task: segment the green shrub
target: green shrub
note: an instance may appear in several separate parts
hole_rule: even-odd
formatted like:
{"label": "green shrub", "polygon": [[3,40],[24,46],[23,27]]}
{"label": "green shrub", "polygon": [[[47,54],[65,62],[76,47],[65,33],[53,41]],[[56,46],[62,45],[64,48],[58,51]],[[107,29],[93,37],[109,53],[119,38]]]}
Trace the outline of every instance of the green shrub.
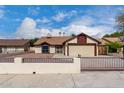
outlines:
{"label": "green shrub", "polygon": [[112,43],[108,43],[107,45],[109,49],[108,52],[111,53],[116,53],[118,50],[119,49],[123,46],[122,45],[120,42],[110,42]]}

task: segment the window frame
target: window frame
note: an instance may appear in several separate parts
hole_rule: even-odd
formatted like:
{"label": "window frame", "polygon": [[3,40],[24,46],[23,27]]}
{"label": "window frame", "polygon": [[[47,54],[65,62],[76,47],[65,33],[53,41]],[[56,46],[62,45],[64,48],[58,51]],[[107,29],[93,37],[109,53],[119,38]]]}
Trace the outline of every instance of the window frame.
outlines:
{"label": "window frame", "polygon": [[63,46],[59,45],[57,46],[55,46],[55,52],[59,54],[62,54],[63,52]]}
{"label": "window frame", "polygon": [[[50,45],[45,44],[43,45],[42,45],[42,53],[46,54],[49,53],[49,46]],[[48,48],[46,49],[43,48],[44,47],[47,46]]]}

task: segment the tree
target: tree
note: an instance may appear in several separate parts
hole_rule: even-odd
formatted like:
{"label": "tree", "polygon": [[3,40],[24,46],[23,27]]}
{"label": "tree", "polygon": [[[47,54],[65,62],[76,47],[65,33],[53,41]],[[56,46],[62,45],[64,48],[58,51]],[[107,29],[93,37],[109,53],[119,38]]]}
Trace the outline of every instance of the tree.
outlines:
{"label": "tree", "polygon": [[124,14],[122,13],[120,14],[116,17],[116,22],[118,22],[120,24],[124,23]]}
{"label": "tree", "polygon": [[59,32],[60,37],[62,33],[63,32]]}
{"label": "tree", "polygon": [[74,33],[70,35],[72,36],[77,36],[74,34]]}
{"label": "tree", "polygon": [[124,32],[120,31],[122,32],[115,32],[111,34],[107,34],[102,37],[117,37],[124,36]]}
{"label": "tree", "polygon": [[108,43],[107,45],[109,49],[108,53],[109,52],[112,53],[116,53],[118,50],[119,49],[123,46],[122,45],[120,42],[110,42],[112,43]]}
{"label": "tree", "polygon": [[124,13],[122,13],[118,15],[116,19],[117,25],[117,31],[122,32],[124,33]]}
{"label": "tree", "polygon": [[117,15],[116,20],[117,23],[116,28],[117,31],[111,34],[107,34],[102,37],[117,37],[124,36],[124,13],[119,13],[121,14]]}
{"label": "tree", "polygon": [[102,37],[110,37],[110,35],[108,34],[106,34]]}
{"label": "tree", "polygon": [[35,42],[39,39],[37,38],[33,38],[35,39],[31,39],[30,42],[30,46],[33,47]]}

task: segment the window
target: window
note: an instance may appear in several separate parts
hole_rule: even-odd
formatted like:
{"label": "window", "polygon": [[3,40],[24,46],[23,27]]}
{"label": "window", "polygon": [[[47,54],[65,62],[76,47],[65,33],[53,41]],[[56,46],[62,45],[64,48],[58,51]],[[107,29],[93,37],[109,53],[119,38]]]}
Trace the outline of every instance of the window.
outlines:
{"label": "window", "polygon": [[56,46],[56,53],[63,53],[63,47],[61,46]]}
{"label": "window", "polygon": [[42,53],[49,53],[49,46],[47,45],[43,45],[42,48]]}
{"label": "window", "polygon": [[7,51],[7,47],[4,47],[4,51],[6,54]]}

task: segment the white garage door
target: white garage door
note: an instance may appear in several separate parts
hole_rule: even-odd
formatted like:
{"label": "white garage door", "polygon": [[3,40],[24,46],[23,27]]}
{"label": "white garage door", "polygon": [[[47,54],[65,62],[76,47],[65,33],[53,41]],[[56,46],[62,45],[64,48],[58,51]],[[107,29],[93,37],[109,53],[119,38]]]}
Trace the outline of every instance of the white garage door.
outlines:
{"label": "white garage door", "polygon": [[69,49],[68,47],[69,51],[69,56],[76,56],[81,55],[83,57],[95,56],[95,46],[93,45],[69,45]]}

